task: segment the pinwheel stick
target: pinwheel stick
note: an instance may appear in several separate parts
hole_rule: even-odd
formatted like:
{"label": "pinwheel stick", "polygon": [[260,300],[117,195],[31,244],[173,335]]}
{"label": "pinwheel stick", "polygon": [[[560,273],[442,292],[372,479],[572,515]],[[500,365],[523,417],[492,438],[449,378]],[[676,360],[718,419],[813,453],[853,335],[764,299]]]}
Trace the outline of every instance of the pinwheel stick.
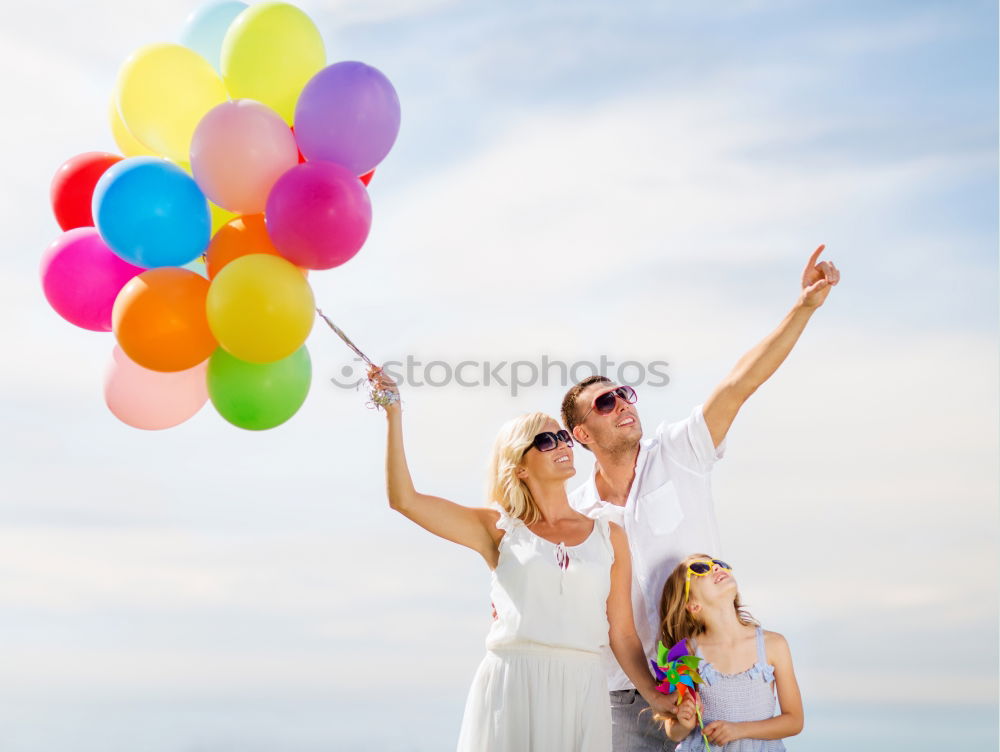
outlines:
{"label": "pinwheel stick", "polygon": [[697,704],[697,695],[694,702],[696,702],[695,709],[697,718],[705,747],[706,752],[711,752],[711,751],[707,737],[704,731],[704,723],[701,711]]}

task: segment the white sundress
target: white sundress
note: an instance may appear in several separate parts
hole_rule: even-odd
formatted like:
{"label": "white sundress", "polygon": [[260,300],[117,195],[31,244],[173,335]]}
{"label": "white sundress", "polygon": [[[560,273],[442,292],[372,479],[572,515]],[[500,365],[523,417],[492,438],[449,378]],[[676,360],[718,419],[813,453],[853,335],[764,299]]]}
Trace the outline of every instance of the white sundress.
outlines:
{"label": "white sundress", "polygon": [[522,522],[502,512],[496,526],[506,532],[500,542],[498,564],[491,577],[491,598],[497,615],[486,639],[487,652],[476,673],[468,695],[458,745],[459,752],[608,752],[611,748],[611,718],[601,648],[609,643],[606,604],[610,588],[610,568],[614,558],[607,521],[596,521],[589,537],[577,546],[554,544],[532,533]]}

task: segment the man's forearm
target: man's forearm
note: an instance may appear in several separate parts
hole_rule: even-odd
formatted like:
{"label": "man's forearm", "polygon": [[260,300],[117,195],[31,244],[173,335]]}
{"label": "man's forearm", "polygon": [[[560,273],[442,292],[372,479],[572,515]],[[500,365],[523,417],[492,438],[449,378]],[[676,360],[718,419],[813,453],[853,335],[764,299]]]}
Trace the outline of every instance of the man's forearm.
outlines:
{"label": "man's forearm", "polygon": [[742,357],[710,395],[704,404],[704,417],[715,446],[721,446],[735,417],[747,399],[766,381],[772,376],[791,351],[815,310],[821,306],[840,276],[832,262],[815,263],[825,247],[821,245],[812,255],[803,273],[801,295],[792,308],[775,330]]}
{"label": "man's forearm", "polygon": [[816,308],[806,307],[798,301],[775,330],[739,359],[733,368],[727,381],[727,386],[738,399],[744,401],[762,384],[770,378],[790,353]]}

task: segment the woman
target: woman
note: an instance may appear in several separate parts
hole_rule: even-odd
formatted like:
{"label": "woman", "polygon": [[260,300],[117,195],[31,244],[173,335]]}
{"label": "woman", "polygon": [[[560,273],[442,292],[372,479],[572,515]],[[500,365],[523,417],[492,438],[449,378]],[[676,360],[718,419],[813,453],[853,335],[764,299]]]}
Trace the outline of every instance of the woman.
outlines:
{"label": "woman", "polygon": [[[494,508],[471,508],[415,491],[405,458],[402,435],[402,411],[398,400],[385,406],[388,426],[387,451],[387,489],[390,506],[436,535],[477,551],[492,571],[491,596],[497,614],[486,639],[487,653],[476,673],[466,705],[458,746],[460,752],[609,752],[611,745],[610,712],[600,650],[609,642],[619,663],[655,712],[674,715],[674,697],[658,693],[634,628],[631,604],[631,570],[627,542],[620,527],[587,518],[570,508],[564,483],[575,474],[571,437],[549,416],[535,412],[507,422],[497,437],[492,454],[490,485]],[[368,374],[376,389],[398,398],[396,383],[377,368]]]}

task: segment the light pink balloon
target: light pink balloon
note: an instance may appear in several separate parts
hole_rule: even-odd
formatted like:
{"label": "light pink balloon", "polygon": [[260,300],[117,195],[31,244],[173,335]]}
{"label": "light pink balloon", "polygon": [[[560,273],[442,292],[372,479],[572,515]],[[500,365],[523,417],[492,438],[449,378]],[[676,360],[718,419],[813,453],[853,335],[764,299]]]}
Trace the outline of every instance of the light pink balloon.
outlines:
{"label": "light pink balloon", "polygon": [[224,209],[241,214],[256,214],[264,211],[268,195],[275,181],[286,171],[299,163],[298,150],[293,134],[282,118],[270,108],[253,100],[239,99],[218,104],[204,116],[195,130],[190,149],[192,173],[200,188],[211,201]]}
{"label": "light pink balloon", "polygon": [[79,227],[66,232],[50,245],[43,255],[40,266],[40,272],[44,293],[49,303],[63,318],[79,327],[95,331],[111,331],[111,314],[116,297],[123,286],[134,277],[146,270],[124,261],[107,246],[94,227]]}
{"label": "light pink balloon", "polygon": [[187,420],[197,413],[208,399],[207,382],[207,359],[193,368],[175,372],[159,372],[146,369],[132,361],[119,347],[115,345],[111,361],[106,369],[104,383],[104,395],[107,406],[118,419],[130,426],[146,430],[161,430],[175,426]]}

